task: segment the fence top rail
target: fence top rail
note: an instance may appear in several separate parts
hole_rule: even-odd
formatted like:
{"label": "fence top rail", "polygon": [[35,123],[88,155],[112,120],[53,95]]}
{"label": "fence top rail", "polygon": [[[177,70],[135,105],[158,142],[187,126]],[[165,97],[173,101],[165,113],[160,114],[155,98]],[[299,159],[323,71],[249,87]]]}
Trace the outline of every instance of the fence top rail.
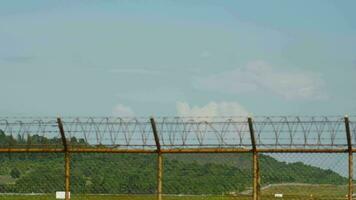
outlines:
{"label": "fence top rail", "polygon": [[[348,147],[344,116],[251,116],[254,132],[256,148],[265,149],[343,149]],[[247,116],[238,116],[216,117],[200,116],[202,117],[155,117],[156,127],[161,148],[165,149],[188,148],[192,149],[215,148],[231,148],[252,149],[250,129]],[[157,149],[156,143],[149,117],[63,117],[62,121],[68,148],[96,148],[119,149],[123,148],[132,149]],[[63,148],[61,137],[56,117],[0,117],[0,148]],[[356,145],[356,116],[350,116],[349,121],[351,136],[351,143]]]}

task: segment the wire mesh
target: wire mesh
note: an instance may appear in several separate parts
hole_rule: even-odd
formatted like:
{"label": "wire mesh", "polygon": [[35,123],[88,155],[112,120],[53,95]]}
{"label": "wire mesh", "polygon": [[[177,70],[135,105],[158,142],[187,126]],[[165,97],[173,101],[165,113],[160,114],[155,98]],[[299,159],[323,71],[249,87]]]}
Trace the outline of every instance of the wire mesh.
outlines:
{"label": "wire mesh", "polygon": [[276,194],[283,195],[284,199],[330,199],[345,199],[348,193],[348,154],[303,154],[297,153],[289,154],[273,153],[271,154],[261,154],[259,159],[261,172],[261,189],[262,199],[275,199]]}
{"label": "wire mesh", "polygon": [[92,198],[97,199],[118,199],[141,198],[153,198],[156,192],[157,184],[156,175],[157,163],[154,161],[157,159],[157,155],[153,154],[116,154],[94,153],[88,154],[72,154],[71,157],[71,199],[84,200]]}
{"label": "wire mesh", "polygon": [[[70,183],[71,199],[157,199],[158,185],[158,167],[157,160],[159,152],[163,157],[163,199],[193,199],[221,200],[234,199],[243,200],[252,198],[253,168],[252,154],[253,150],[251,134],[255,136],[257,152],[281,152],[279,153],[258,153],[262,188],[262,199],[274,199],[276,194],[283,194],[283,199],[346,199],[348,192],[348,144],[344,117],[254,117],[250,125],[246,117],[169,117],[155,118],[161,152],[156,143],[150,118],[83,117],[77,118],[62,118],[65,138],[61,138],[57,118],[0,118],[0,199],[39,199],[43,200],[54,199],[55,191],[65,191],[64,151],[70,155]],[[353,145],[356,145],[356,117],[350,117],[350,131]],[[312,150],[325,150],[324,154],[316,153],[280,153],[285,150]],[[52,148],[63,153],[48,153]],[[27,153],[15,153],[11,151],[20,149]],[[211,153],[201,153],[201,150],[207,150]],[[28,153],[30,150],[43,153]],[[100,153],[102,149],[107,153]],[[251,124],[254,131],[249,128]]]}
{"label": "wire mesh", "polygon": [[63,154],[59,153],[0,153],[0,199],[31,199],[35,200],[46,199],[55,199],[55,191],[64,191],[64,165]]}
{"label": "wire mesh", "polygon": [[223,199],[227,198],[242,199],[251,199],[252,189],[252,157],[250,153],[238,154],[233,153],[229,154],[164,154],[164,166],[163,181],[164,179],[163,191],[166,197],[175,196],[176,199],[193,199],[197,197],[200,199],[205,199],[218,198]]}

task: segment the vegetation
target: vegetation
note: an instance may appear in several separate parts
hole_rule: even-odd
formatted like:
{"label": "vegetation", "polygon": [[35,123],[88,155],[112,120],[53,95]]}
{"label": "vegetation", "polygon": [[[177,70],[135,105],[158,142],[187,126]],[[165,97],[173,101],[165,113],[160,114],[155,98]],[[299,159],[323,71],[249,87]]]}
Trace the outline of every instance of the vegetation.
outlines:
{"label": "vegetation", "polygon": [[[71,198],[73,200],[155,200],[157,199],[156,195],[72,195]],[[185,195],[163,195],[163,200],[251,200],[250,196],[224,196],[218,195],[220,196],[208,195],[197,195],[193,196]],[[316,193],[316,195],[308,195],[302,194],[297,196],[291,195],[286,195],[280,199],[287,200],[300,200],[304,199],[309,200],[344,200],[346,199],[344,194],[337,196],[330,196],[331,192],[337,188],[333,187],[331,191],[326,189],[331,189],[329,188],[319,188],[319,191],[325,190],[323,191],[321,196],[320,193]],[[55,195],[7,195],[5,196],[0,196],[0,199],[13,200],[51,200],[55,199]],[[263,195],[262,200],[275,200],[276,198],[272,195]],[[303,188],[296,188],[299,190]]]}
{"label": "vegetation", "polygon": [[[164,154],[164,178],[163,191],[168,194],[185,194],[198,195],[202,194],[225,195],[238,195],[249,191],[252,184],[252,163],[251,154]],[[156,190],[156,155],[148,154],[72,154],[71,163],[71,190],[73,194],[153,194]],[[64,190],[64,164],[63,153],[38,154],[0,154],[0,193],[51,193]],[[266,186],[271,184],[282,183],[327,184],[332,186],[343,185],[347,183],[347,179],[332,171],[310,166],[300,162],[296,163],[289,163],[281,162],[267,155],[261,155],[261,165],[262,185]],[[5,139],[15,144],[19,141],[0,133],[0,140]],[[39,136],[32,136],[31,141],[48,140]],[[78,141],[74,137],[72,141]]]}
{"label": "vegetation", "polygon": [[21,172],[16,168],[12,168],[10,172],[10,176],[15,179],[19,178],[21,174]]}

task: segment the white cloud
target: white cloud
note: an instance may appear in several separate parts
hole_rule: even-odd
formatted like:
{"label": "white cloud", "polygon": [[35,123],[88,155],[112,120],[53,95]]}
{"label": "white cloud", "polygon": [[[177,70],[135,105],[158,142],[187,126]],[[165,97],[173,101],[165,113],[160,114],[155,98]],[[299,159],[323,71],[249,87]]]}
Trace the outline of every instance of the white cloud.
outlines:
{"label": "white cloud", "polygon": [[224,116],[245,116],[249,115],[248,111],[242,106],[237,102],[211,102],[206,105],[200,107],[198,106],[190,106],[188,103],[184,102],[177,102],[177,103],[176,107],[178,116],[202,117],[207,117],[207,118],[211,117]]}
{"label": "white cloud", "polygon": [[125,117],[134,117],[135,115],[134,111],[129,107],[122,104],[117,104],[114,108],[112,112],[112,113],[114,116]]}
{"label": "white cloud", "polygon": [[195,87],[199,89],[218,91],[235,94],[246,92],[266,91],[282,97],[286,99],[323,99],[327,96],[323,90],[324,82],[320,75],[306,71],[289,71],[273,67],[266,62],[258,61],[256,62],[252,62],[242,68],[238,68],[234,70],[225,72],[218,74],[205,77],[196,78],[194,82]]}

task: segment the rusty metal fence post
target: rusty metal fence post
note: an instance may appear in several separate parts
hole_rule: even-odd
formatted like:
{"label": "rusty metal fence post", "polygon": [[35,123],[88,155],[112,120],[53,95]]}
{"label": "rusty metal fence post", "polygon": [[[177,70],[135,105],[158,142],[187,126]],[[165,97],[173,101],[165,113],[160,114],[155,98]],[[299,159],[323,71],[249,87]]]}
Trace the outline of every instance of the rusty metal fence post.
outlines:
{"label": "rusty metal fence post", "polygon": [[352,149],[351,134],[349,122],[349,120],[348,116],[345,116],[344,118],[346,134],[347,138],[348,150],[348,172],[349,170],[348,179],[349,177],[348,184],[348,200],[352,200],[353,190],[353,154]]}
{"label": "rusty metal fence post", "polygon": [[70,154],[68,150],[67,140],[66,139],[64,130],[63,125],[61,118],[57,118],[57,121],[59,129],[60,132],[63,145],[65,154],[65,175],[65,200],[69,200],[70,198]]}
{"label": "rusty metal fence post", "polygon": [[158,157],[157,160],[157,200],[162,200],[162,192],[163,170],[163,155],[162,157],[161,147],[160,143],[157,129],[155,121],[153,117],[151,117],[150,120],[154,137],[157,150]]}
{"label": "rusty metal fence post", "polygon": [[260,178],[259,159],[258,154],[256,146],[255,132],[254,131],[252,118],[250,117],[248,117],[248,122],[251,140],[252,149],[253,155],[253,196],[253,200],[259,200],[260,198]]}
{"label": "rusty metal fence post", "polygon": [[[151,149],[144,148],[140,149],[132,148],[91,148],[86,146],[82,147],[72,147],[66,137],[63,123],[60,117],[57,118],[57,124],[62,142],[63,147],[54,147],[43,145],[43,147],[33,146],[24,147],[19,145],[18,148],[11,146],[0,146],[0,153],[59,153],[64,154],[65,183],[65,199],[70,200],[70,177],[71,153],[78,153],[144,153],[157,154],[157,184],[156,188],[157,200],[162,200],[163,196],[163,164],[164,166],[163,154],[180,153],[252,153],[252,169],[253,175],[252,200],[260,200],[262,195],[261,191],[260,156],[265,153],[299,153],[303,154],[312,153],[340,153],[345,156],[348,152],[348,186],[347,199],[352,200],[353,190],[353,150],[354,151],[352,144],[352,133],[353,124],[349,121],[349,117],[345,115],[344,121],[347,143],[347,148],[343,145],[342,148],[334,148],[337,146],[315,148],[315,145],[311,148],[265,148],[261,146],[257,147],[258,142],[254,128],[256,128],[256,121],[254,122],[252,117],[248,117],[247,120],[251,141],[251,148],[234,148],[228,147],[224,148],[220,147],[216,148],[209,148],[205,147],[197,148],[170,148],[166,146],[162,149],[159,132],[156,126],[155,120],[152,116],[150,119],[156,149],[151,148]],[[57,128],[53,119],[50,124]],[[337,123],[342,122],[342,118],[339,117]],[[340,129],[342,134],[344,134],[343,130]],[[148,121],[145,121],[145,125],[147,125]],[[257,129],[257,132],[262,130]],[[245,119],[243,123],[246,123]]]}

